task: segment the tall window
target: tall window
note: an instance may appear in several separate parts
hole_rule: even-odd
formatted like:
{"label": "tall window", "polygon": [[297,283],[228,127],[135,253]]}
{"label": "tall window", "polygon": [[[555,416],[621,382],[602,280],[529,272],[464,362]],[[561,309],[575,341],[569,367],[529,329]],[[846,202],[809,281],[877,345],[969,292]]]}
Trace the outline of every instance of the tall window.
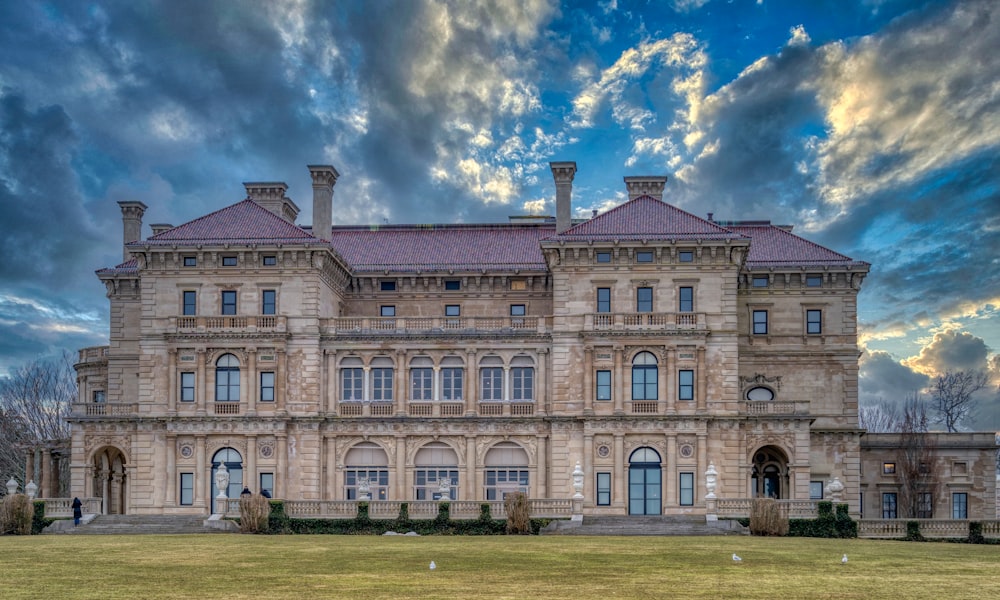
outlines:
{"label": "tall window", "polygon": [[342,400],[347,401],[359,401],[363,400],[363,376],[364,372],[362,368],[359,367],[355,368],[341,368]]}
{"label": "tall window", "polygon": [[503,378],[504,370],[500,367],[485,367],[481,369],[481,399],[485,401],[503,401]]}
{"label": "tall window", "polygon": [[442,383],[442,399],[448,401],[458,401],[464,399],[463,390],[464,369],[460,367],[444,367],[441,369]]}
{"label": "tall window", "polygon": [[268,497],[272,497],[274,493],[274,477],[273,473],[260,473],[259,482],[259,492],[263,494],[266,490]]}
{"label": "tall window", "polygon": [[611,375],[611,370],[598,370],[596,373],[596,400],[601,401],[612,401]]}
{"label": "tall window", "polygon": [[183,310],[182,314],[186,316],[192,316],[197,314],[197,291],[183,291]]}
{"label": "tall window", "polygon": [[658,381],[657,362],[655,357],[652,353],[646,352],[641,352],[633,359],[632,376],[632,400],[658,400]]}
{"label": "tall window", "polygon": [[810,481],[810,499],[817,500],[823,500],[824,486],[823,481]]}
{"label": "tall window", "polygon": [[607,506],[611,504],[611,473],[605,472],[598,472],[596,475],[596,504],[599,506]]}
{"label": "tall window", "polygon": [[694,370],[678,370],[678,399],[684,401],[689,401],[694,400]]}
{"label": "tall window", "polygon": [[763,335],[768,333],[768,311],[764,310],[754,310],[752,313],[753,324],[752,325],[752,331],[754,335]]}
{"label": "tall window", "polygon": [[511,367],[512,381],[512,401],[533,401],[533,379],[534,371],[533,367]]}
{"label": "tall window", "polygon": [[607,313],[611,312],[611,292],[610,288],[597,288],[597,313]]}
{"label": "tall window", "polygon": [[414,473],[415,500],[441,500],[440,480],[445,479],[449,480],[448,496],[453,499],[457,497],[458,477],[458,468],[417,468]]}
{"label": "tall window", "polygon": [[262,290],[262,315],[272,315],[276,314],[276,290]]}
{"label": "tall window", "polygon": [[932,494],[929,492],[919,492],[917,496],[917,511],[916,518],[929,519],[933,518],[933,505]]}
{"label": "tall window", "polygon": [[679,504],[682,506],[692,506],[694,503],[694,473],[690,472],[679,473]]}
{"label": "tall window", "polygon": [[388,496],[388,457],[382,448],[371,442],[362,442],[351,448],[346,454],[344,460],[345,467],[344,474],[345,497],[349,500],[357,500],[364,491],[362,483],[367,483],[369,498],[373,500],[386,500]]}
{"label": "tall window", "polygon": [[275,402],[275,376],[274,372],[260,372],[260,402]]}
{"label": "tall window", "polygon": [[373,393],[372,398],[375,401],[389,401],[393,400],[393,375],[394,369],[391,367],[380,367],[376,368],[372,368],[373,384],[372,389]]}
{"label": "tall window", "polygon": [[897,518],[897,493],[882,493],[882,519],[893,519]]}
{"label": "tall window", "polygon": [[98,403],[104,403],[106,400],[106,394],[104,390],[95,390],[92,396],[93,402]]}
{"label": "tall window", "polygon": [[216,365],[216,402],[239,402],[240,398],[240,372],[238,359],[233,354],[225,354],[218,359]]}
{"label": "tall window", "polygon": [[952,493],[952,519],[968,519],[967,500],[967,493]]}
{"label": "tall window", "polygon": [[180,505],[186,506],[193,505],[194,489],[194,473],[180,473],[180,484],[179,488],[180,494]]}
{"label": "tall window", "polygon": [[237,314],[237,292],[233,290],[222,291],[222,315],[233,315]]}
{"label": "tall window", "polygon": [[806,318],[807,334],[818,334],[822,333],[822,311],[817,309],[810,309],[806,311]]}
{"label": "tall window", "polygon": [[637,303],[636,312],[653,312],[653,289],[650,287],[639,287],[636,295]]}
{"label": "tall window", "polygon": [[678,308],[679,312],[693,312],[693,287],[679,287],[679,306]]}
{"label": "tall window", "polygon": [[425,367],[423,368],[411,368],[410,372],[411,376],[411,400],[426,401],[433,400],[433,369]]}
{"label": "tall window", "polygon": [[195,372],[182,372],[180,375],[180,402],[195,402]]}

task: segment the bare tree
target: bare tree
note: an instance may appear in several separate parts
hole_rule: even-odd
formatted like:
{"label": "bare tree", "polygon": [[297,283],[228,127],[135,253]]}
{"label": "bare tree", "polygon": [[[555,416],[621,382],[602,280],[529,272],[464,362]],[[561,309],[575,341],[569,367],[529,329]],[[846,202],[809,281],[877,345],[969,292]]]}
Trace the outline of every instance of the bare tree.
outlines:
{"label": "bare tree", "polygon": [[893,433],[899,431],[900,421],[896,407],[885,402],[880,399],[878,403],[872,405],[859,407],[858,416],[860,428],[872,433]]}
{"label": "bare tree", "polygon": [[936,414],[935,422],[944,423],[948,432],[957,432],[957,424],[968,416],[971,411],[976,407],[978,400],[974,395],[988,385],[988,377],[986,371],[970,370],[968,371],[948,371],[944,374],[936,377],[931,387],[932,407]]}
{"label": "bare tree", "polygon": [[938,482],[935,447],[931,436],[928,432],[929,420],[926,405],[916,393],[907,396],[899,423],[900,443],[897,449],[896,471],[899,484],[899,507],[901,516],[905,518],[933,518],[933,503],[937,493]]}

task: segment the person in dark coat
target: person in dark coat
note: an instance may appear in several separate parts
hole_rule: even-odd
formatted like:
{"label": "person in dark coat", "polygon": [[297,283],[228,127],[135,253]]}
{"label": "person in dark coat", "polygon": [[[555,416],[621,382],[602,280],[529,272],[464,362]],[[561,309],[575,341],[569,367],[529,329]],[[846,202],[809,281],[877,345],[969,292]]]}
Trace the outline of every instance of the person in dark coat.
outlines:
{"label": "person in dark coat", "polygon": [[263,497],[267,498],[271,498],[271,496],[270,492],[266,489],[262,489],[261,492],[260,492]]}
{"label": "person in dark coat", "polygon": [[82,516],[82,502],[78,497],[74,497],[72,505],[74,522],[74,525],[77,526],[80,524]]}

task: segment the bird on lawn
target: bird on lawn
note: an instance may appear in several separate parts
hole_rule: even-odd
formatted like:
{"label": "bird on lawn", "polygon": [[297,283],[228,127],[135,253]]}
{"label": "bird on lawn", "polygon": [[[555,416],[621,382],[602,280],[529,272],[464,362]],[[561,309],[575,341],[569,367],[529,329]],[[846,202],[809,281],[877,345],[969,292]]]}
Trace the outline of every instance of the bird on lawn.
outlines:
{"label": "bird on lawn", "polygon": [[738,562],[742,561],[742,558],[740,557],[735,553],[734,554],[733,552],[732,559],[734,562]]}
{"label": "bird on lawn", "polygon": [[436,569],[436,565],[434,561],[433,560],[430,562],[429,569],[432,570]]}
{"label": "bird on lawn", "polygon": [[846,554],[844,554],[841,560],[841,564],[845,566],[848,562],[848,558]]}

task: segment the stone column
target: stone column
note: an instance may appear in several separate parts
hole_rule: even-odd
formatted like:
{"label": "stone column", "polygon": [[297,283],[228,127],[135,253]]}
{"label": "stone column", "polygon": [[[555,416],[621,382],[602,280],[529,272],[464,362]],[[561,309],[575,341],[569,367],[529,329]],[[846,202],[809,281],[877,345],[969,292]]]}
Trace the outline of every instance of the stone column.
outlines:
{"label": "stone column", "polygon": [[26,452],[25,472],[24,485],[33,480],[35,476],[35,456],[36,450],[33,448]]}
{"label": "stone column", "polygon": [[670,507],[675,507],[679,505],[678,490],[678,480],[677,459],[676,452],[677,448],[676,439],[676,434],[672,432],[666,435],[666,464],[664,477],[665,487],[664,495],[665,499],[664,505]]}
{"label": "stone column", "polygon": [[276,348],[275,398],[276,410],[283,415],[286,411],[286,380],[287,354],[284,348]]}
{"label": "stone column", "polygon": [[476,439],[474,435],[468,435],[466,438],[466,474],[465,472],[466,483],[460,486],[462,490],[461,494],[464,500],[477,500],[479,487],[476,477],[477,472],[476,455]]}
{"label": "stone column", "polygon": [[328,414],[336,416],[337,412],[337,383],[336,354],[336,350],[323,350],[327,366],[325,379],[326,383],[323,397],[326,401]]}
{"label": "stone column", "polygon": [[657,354],[658,363],[657,368],[658,377],[657,378],[657,414],[662,414],[667,411],[669,406],[668,391],[668,369],[669,367],[667,358],[669,350],[664,346]]}
{"label": "stone column", "polygon": [[257,471],[257,435],[249,435],[246,439],[247,443],[246,454],[244,458],[245,465],[244,486],[259,494],[259,477]]}
{"label": "stone column", "polygon": [[[705,411],[707,407],[707,380],[706,355],[706,350],[704,346],[697,349],[697,381],[696,388],[697,410],[700,413]],[[704,465],[699,466],[704,469]]]}
{"label": "stone column", "polygon": [[396,350],[396,362],[393,380],[393,398],[396,416],[406,416],[407,412],[406,390],[409,371],[409,366],[405,350]]}
{"label": "stone column", "polygon": [[541,498],[548,498],[548,488],[547,481],[548,477],[547,464],[548,458],[547,439],[543,434],[536,437],[537,444],[536,457],[536,497]]}
{"label": "stone column", "polygon": [[675,349],[668,347],[666,350],[666,370],[665,374],[666,398],[667,402],[666,407],[667,414],[675,414],[677,409],[676,401],[677,397],[677,387],[675,383],[676,373],[676,364]]}
{"label": "stone column", "polygon": [[260,390],[260,383],[257,370],[257,350],[254,346],[247,349],[247,377],[248,381],[247,392],[247,416],[256,416],[258,395]]}
{"label": "stone column", "polygon": [[[211,478],[210,465],[206,459],[206,438],[205,434],[196,434],[196,470],[194,486],[194,506],[199,506],[212,512],[210,502],[206,503],[206,496],[211,495],[206,493],[205,484],[206,475]],[[203,364],[200,360],[199,364]]]}
{"label": "stone column", "polygon": [[627,505],[627,494],[628,458],[625,454],[624,445],[624,434],[614,434],[614,463],[620,467],[613,470],[614,486],[614,497],[613,506],[619,507],[623,507]]}
{"label": "stone column", "polygon": [[[588,345],[584,347],[584,382],[583,386],[584,402],[583,415],[594,415],[594,398],[595,394],[594,387],[594,372],[593,347]],[[589,499],[592,494],[585,494]]]}
{"label": "stone column", "polygon": [[41,449],[41,465],[40,484],[38,493],[40,498],[48,498],[52,497],[51,480],[52,465],[51,464],[51,451],[47,448]]}
{"label": "stone column", "polygon": [[625,394],[624,385],[624,373],[623,360],[624,348],[620,346],[614,346],[614,373],[613,377],[614,381],[614,414],[619,415],[624,414],[624,398]]}
{"label": "stone column", "polygon": [[196,390],[196,416],[206,416],[206,403],[208,395],[208,384],[206,378],[206,362],[208,359],[206,350],[202,348],[197,349]]}
{"label": "stone column", "polygon": [[281,432],[276,435],[277,443],[277,471],[274,475],[274,486],[275,484],[274,497],[277,498],[286,499],[286,490],[287,488],[286,481],[288,473],[288,455],[287,432]]}
{"label": "stone column", "polygon": [[331,434],[324,434],[326,441],[326,466],[326,485],[324,499],[329,500],[335,500],[337,497],[337,467],[336,463],[337,439],[335,435]]}
{"label": "stone column", "polygon": [[167,382],[167,412],[168,416],[176,416],[177,388],[177,383],[178,375],[176,363],[177,363],[177,350],[171,347],[168,351]]}
{"label": "stone column", "polygon": [[[465,388],[463,393],[465,398],[466,416],[477,416],[478,383],[477,356],[476,349],[467,349],[466,373]],[[469,499],[476,499],[474,497]]]}
{"label": "stone column", "polygon": [[177,506],[176,487],[177,478],[176,467],[176,434],[172,433],[166,433],[166,479],[164,488],[162,504],[164,508]]}
{"label": "stone column", "polygon": [[549,388],[547,362],[548,362],[548,351],[545,347],[537,350],[538,368],[537,377],[535,381],[536,389],[536,407],[538,411],[538,416],[545,416],[548,411],[548,392]]}
{"label": "stone column", "polygon": [[707,433],[702,432],[697,434],[697,452],[698,458],[696,472],[698,480],[695,486],[695,496],[694,501],[696,505],[701,503],[698,495],[705,490],[705,472],[708,466],[707,453]]}
{"label": "stone column", "polygon": [[400,500],[408,499],[407,488],[406,449],[406,438],[403,434],[395,438],[396,444],[395,455],[395,490],[390,490],[390,494],[387,494],[387,499]]}
{"label": "stone column", "polygon": [[584,495],[587,500],[587,506],[596,506],[595,471],[593,463],[594,443],[594,436],[589,433],[585,433],[583,447],[583,468],[584,472],[590,475],[585,478],[584,484]]}

